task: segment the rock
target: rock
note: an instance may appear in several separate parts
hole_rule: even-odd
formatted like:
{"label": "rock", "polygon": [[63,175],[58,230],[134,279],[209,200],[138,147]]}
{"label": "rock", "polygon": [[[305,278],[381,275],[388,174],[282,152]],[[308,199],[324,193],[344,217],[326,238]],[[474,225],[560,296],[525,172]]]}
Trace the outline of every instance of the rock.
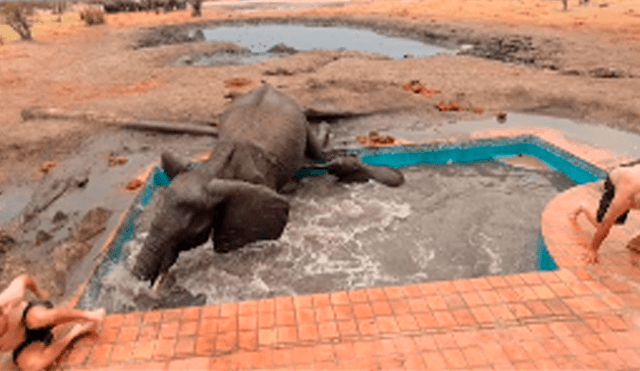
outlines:
{"label": "rock", "polygon": [[52,239],[52,235],[42,230],[39,230],[36,234],[35,240],[35,244],[38,245],[39,245]]}
{"label": "rock", "polygon": [[91,246],[87,243],[70,240],[55,247],[52,253],[53,266],[55,271],[65,274],[73,264],[83,258],[90,250]]}
{"label": "rock", "polygon": [[87,212],[81,221],[75,226],[74,239],[80,242],[86,242],[106,229],[107,222],[112,213],[112,212],[101,207],[97,207]]}
{"label": "rock", "polygon": [[466,52],[471,51],[474,47],[474,45],[470,44],[463,44],[459,46],[459,51],[462,52]]}
{"label": "rock", "polygon": [[68,216],[63,212],[61,211],[57,211],[54,215],[52,220],[54,224],[56,224],[64,222],[67,220],[68,220]]}
{"label": "rock", "polygon": [[10,250],[14,247],[16,246],[16,240],[12,235],[5,231],[1,229],[0,230],[0,253],[4,253]]}
{"label": "rock", "polygon": [[141,180],[136,178],[128,182],[126,186],[125,187],[126,190],[133,191],[140,189],[143,185],[144,184]]}
{"label": "rock", "polygon": [[283,43],[278,43],[267,50],[268,53],[281,53],[292,54],[299,53],[297,52],[299,51],[292,47],[290,47]]}
{"label": "rock", "polygon": [[598,67],[600,68],[596,68],[589,71],[589,75],[593,77],[600,78],[622,78],[626,76],[626,74],[622,71],[617,70],[610,68],[606,68]]}
{"label": "rock", "polygon": [[75,177],[73,180],[74,185],[78,188],[82,188],[87,185],[89,181],[89,177],[88,173],[84,173],[86,174],[81,174]]}
{"label": "rock", "polygon": [[40,166],[39,170],[44,173],[48,173],[49,171],[57,166],[57,163],[53,161],[49,161],[44,163]]}
{"label": "rock", "polygon": [[269,76],[291,76],[295,73],[287,69],[280,66],[279,66],[274,69],[271,69],[267,70],[262,74]]}
{"label": "rock", "polygon": [[25,222],[27,222],[35,217],[39,213],[44,210],[63,195],[70,187],[88,182],[88,175],[89,169],[83,169],[75,174],[58,177],[46,177],[44,182],[40,184],[34,193],[29,203],[23,211],[23,217]]}
{"label": "rock", "polygon": [[249,86],[255,84],[253,81],[247,78],[232,78],[224,81],[224,84],[225,88],[237,88]]}
{"label": "rock", "polygon": [[123,165],[127,163],[128,161],[128,159],[122,156],[118,156],[118,157],[110,155],[108,161],[109,161],[109,165],[110,167],[114,167],[119,165]]}
{"label": "rock", "polygon": [[507,119],[507,114],[503,112],[501,112],[497,114],[496,118],[499,123],[505,123]]}
{"label": "rock", "polygon": [[578,76],[582,74],[578,71],[574,69],[570,69],[568,70],[562,70],[560,73],[560,74],[568,76]]}
{"label": "rock", "polygon": [[457,111],[461,110],[461,106],[460,104],[456,102],[452,102],[446,103],[443,101],[441,101],[436,104],[436,109],[437,107],[439,111]]}
{"label": "rock", "polygon": [[412,92],[416,94],[421,94],[429,98],[437,94],[441,94],[443,92],[436,89],[432,89],[428,88],[421,83],[417,80],[413,80],[409,82],[404,84],[403,84],[402,88],[407,91]]}

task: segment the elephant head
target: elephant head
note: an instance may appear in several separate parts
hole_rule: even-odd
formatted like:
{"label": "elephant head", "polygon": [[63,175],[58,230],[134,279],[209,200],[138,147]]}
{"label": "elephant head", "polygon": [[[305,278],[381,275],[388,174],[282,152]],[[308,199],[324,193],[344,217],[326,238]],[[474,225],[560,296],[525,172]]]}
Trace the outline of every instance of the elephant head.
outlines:
{"label": "elephant head", "polygon": [[226,252],[258,240],[278,239],[282,233],[288,218],[289,205],[286,199],[267,187],[236,180],[215,179],[205,184],[188,177],[177,176],[169,187],[156,196],[162,197],[156,216],[151,225],[150,233],[136,259],[133,272],[139,279],[155,281],[159,275],[165,273],[175,262],[180,252],[193,248],[207,241],[209,236],[213,236],[214,248],[217,252]]}

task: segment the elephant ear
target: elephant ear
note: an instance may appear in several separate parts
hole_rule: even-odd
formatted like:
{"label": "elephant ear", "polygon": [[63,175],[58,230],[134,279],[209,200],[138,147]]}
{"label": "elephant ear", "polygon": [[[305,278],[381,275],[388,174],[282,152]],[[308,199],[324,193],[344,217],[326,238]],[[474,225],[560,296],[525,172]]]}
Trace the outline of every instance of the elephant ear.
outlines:
{"label": "elephant ear", "polygon": [[269,188],[261,185],[256,185],[245,182],[228,180],[214,180],[207,186],[207,190],[214,199],[218,195],[225,194],[224,200],[216,208],[216,219],[213,225],[213,236],[215,252],[227,252],[259,240],[272,240],[280,237],[288,220],[289,204],[286,199]]}
{"label": "elephant ear", "polygon": [[182,158],[169,151],[166,151],[161,154],[161,163],[163,169],[169,177],[171,179],[175,178],[179,174],[188,171],[190,163],[187,159]]}

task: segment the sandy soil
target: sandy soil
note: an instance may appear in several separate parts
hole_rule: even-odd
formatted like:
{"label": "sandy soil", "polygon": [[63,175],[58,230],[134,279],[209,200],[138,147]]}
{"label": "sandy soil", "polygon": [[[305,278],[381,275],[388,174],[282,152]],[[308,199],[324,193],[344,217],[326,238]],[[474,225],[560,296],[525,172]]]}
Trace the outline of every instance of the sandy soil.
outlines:
{"label": "sandy soil", "polygon": [[[59,122],[54,125],[44,122],[21,122],[20,111],[31,106],[90,108],[127,115],[183,121],[209,121],[225,106],[223,81],[230,77],[246,77],[254,81],[267,80],[297,95],[304,105],[325,100],[333,104],[340,92],[350,98],[347,104],[353,107],[377,106],[402,97],[410,107],[425,103],[406,94],[399,87],[408,80],[418,79],[444,91],[444,98],[463,98],[490,111],[547,105],[567,116],[590,116],[595,121],[636,129],[638,78],[595,79],[588,76],[588,71],[598,67],[612,69],[633,76],[640,76],[640,25],[640,3],[631,0],[612,3],[600,1],[580,6],[572,1],[567,12],[561,11],[561,2],[544,0],[530,2],[503,0],[469,1],[354,1],[339,7],[285,11],[270,10],[263,12],[266,16],[289,17],[296,15],[308,17],[344,15],[362,20],[383,19],[410,25],[433,24],[467,33],[473,28],[472,36],[531,35],[533,39],[555,43],[554,63],[560,72],[528,68],[469,57],[444,57],[431,60],[389,61],[368,64],[360,58],[342,58],[330,64],[317,56],[275,63],[286,65],[310,64],[313,71],[284,77],[263,75],[274,63],[246,67],[187,69],[166,66],[172,56],[184,55],[189,46],[167,47],[157,50],[133,50],[142,27],[193,22],[187,11],[164,14],[144,13],[107,15],[107,25],[87,27],[79,19],[77,11],[66,13],[58,24],[54,16],[43,13],[34,16],[33,42],[23,42],[6,26],[0,26],[0,36],[5,42],[0,47],[0,119],[5,129],[0,144],[0,183],[5,183],[16,165],[23,163],[29,168],[36,168],[40,161],[51,160],[75,147],[82,136],[102,129],[99,125]],[[207,4],[203,20],[215,20],[256,16],[256,12],[236,12]],[[310,80],[321,88],[309,91]],[[392,99],[384,99],[393,90]]]}
{"label": "sandy soil", "polygon": [[[104,123],[65,120],[23,120],[21,114],[24,109],[35,106],[62,108],[144,119],[181,122],[211,123],[228,103],[225,81],[234,78],[249,79],[248,89],[265,80],[295,97],[307,108],[319,111],[348,112],[413,111],[425,118],[414,126],[421,128],[466,118],[495,115],[500,112],[519,110],[580,119],[585,122],[607,124],[640,133],[640,2],[629,0],[610,2],[599,0],[584,6],[570,0],[569,11],[564,12],[560,1],[466,0],[435,1],[378,0],[343,3],[333,6],[280,10],[272,3],[262,11],[259,3],[252,9],[234,9],[229,2],[206,3],[203,18],[194,20],[187,11],[164,14],[144,13],[106,15],[106,25],[87,27],[80,21],[77,9],[64,14],[58,23],[56,17],[41,11],[34,16],[33,41],[24,43],[8,26],[0,26],[0,124],[4,127],[0,140],[0,190],[17,182],[29,187],[45,177],[40,168],[47,161],[57,162],[74,154],[86,139],[107,129]],[[180,56],[204,52],[216,47],[205,43],[170,45],[153,48],[137,48],[140,40],[149,34],[151,27],[255,18],[259,16],[283,21],[294,17],[313,22],[352,22],[389,32],[403,33],[415,37],[431,34],[443,45],[475,44],[479,54],[488,54],[511,63],[472,56],[441,56],[429,59],[388,60],[375,56],[349,52],[325,52],[305,53],[252,66],[207,67],[177,67],[170,63]],[[430,97],[409,92],[402,85],[417,79],[427,87],[443,92]],[[439,101],[459,103],[463,107],[483,108],[476,111],[440,112],[436,105]],[[506,48],[518,44],[520,49],[510,54]],[[604,73],[613,73],[617,78],[597,78]],[[363,135],[373,128],[361,127]]]}

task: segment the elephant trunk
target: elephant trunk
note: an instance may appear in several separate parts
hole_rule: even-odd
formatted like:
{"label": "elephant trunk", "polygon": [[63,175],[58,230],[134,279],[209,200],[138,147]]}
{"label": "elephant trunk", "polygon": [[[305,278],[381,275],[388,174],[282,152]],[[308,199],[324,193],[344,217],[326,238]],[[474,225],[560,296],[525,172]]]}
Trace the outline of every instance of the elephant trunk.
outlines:
{"label": "elephant trunk", "polygon": [[[152,230],[151,232],[144,242],[140,251],[136,258],[132,273],[139,279],[145,281],[151,281],[152,285],[159,275],[163,272],[163,268],[166,264],[165,260],[170,259],[174,254],[177,258],[177,252],[167,249],[168,245],[160,236],[160,235]],[[167,266],[164,270],[168,270]]]}

